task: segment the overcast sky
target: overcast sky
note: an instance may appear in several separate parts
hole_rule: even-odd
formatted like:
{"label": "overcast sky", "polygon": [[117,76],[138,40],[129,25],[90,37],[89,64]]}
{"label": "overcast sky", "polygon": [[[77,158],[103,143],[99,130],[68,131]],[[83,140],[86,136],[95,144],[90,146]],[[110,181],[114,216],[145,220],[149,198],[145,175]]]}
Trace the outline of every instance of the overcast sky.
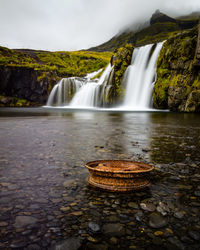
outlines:
{"label": "overcast sky", "polygon": [[152,13],[157,9],[173,16],[187,14],[194,11],[200,11],[200,0],[0,0],[0,45],[12,48],[26,48],[50,50],[71,50],[86,49],[90,47],[98,45],[108,40],[117,33],[121,28],[130,23],[133,23],[143,19],[149,19]]}

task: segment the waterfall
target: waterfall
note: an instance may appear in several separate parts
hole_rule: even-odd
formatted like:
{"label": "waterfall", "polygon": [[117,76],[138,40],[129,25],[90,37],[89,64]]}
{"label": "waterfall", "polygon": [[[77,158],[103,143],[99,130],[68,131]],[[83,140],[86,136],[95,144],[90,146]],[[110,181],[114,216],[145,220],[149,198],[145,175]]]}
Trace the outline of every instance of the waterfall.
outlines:
{"label": "waterfall", "polygon": [[84,78],[72,77],[70,78],[64,78],[59,81],[54,87],[51,92],[46,105],[49,106],[63,106],[68,104],[72,98],[75,93],[85,84],[85,80]]}
{"label": "waterfall", "polygon": [[108,65],[100,78],[97,82],[92,81],[88,81],[74,96],[72,100],[69,105],[72,107],[99,107],[103,106],[103,108],[106,104],[106,101],[109,89],[111,87],[109,83],[112,81],[113,69],[112,71],[113,67],[109,63]]}
{"label": "waterfall", "polygon": [[[99,80],[92,80],[90,79],[103,69],[89,74],[82,78],[78,77],[64,78],[59,81],[52,90],[47,102],[47,106],[55,106],[59,107],[63,106],[67,108],[86,108],[105,107],[109,107],[110,94],[113,93],[113,88],[112,82],[114,71],[113,66],[109,63]],[[125,86],[125,94],[123,103],[121,107],[115,109],[126,110],[126,109],[133,110],[146,110],[151,108],[153,86],[156,74],[155,72],[157,59],[163,43],[156,44],[151,44],[139,48],[135,48],[132,57],[131,65],[127,69],[124,75],[122,85]]]}
{"label": "waterfall", "polygon": [[129,109],[138,110],[144,110],[150,108],[152,96],[153,85],[153,81],[155,77],[155,69],[157,58],[162,47],[162,43],[158,43],[155,48],[153,44],[148,45],[138,48],[134,49],[131,65],[128,67],[127,72],[126,89],[124,101],[123,106]]}

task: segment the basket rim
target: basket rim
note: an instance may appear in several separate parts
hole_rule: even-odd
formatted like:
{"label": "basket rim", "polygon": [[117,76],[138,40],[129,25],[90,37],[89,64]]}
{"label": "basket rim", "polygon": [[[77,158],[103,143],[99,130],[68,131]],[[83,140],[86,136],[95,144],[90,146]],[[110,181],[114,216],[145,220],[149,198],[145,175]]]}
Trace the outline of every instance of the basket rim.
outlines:
{"label": "basket rim", "polygon": [[[87,168],[92,171],[97,172],[113,173],[117,173],[124,174],[144,173],[152,171],[154,168],[154,166],[153,165],[141,162],[126,160],[98,160],[96,161],[91,161],[86,163],[85,166]],[[95,167],[90,165],[92,165],[102,163],[108,163],[106,162],[110,163],[113,162],[118,163],[116,162],[125,163],[129,163],[134,164],[140,166],[146,167],[147,169],[129,170],[130,171],[122,170],[110,170],[112,169],[104,170],[106,169],[101,170],[99,169],[95,169]]]}

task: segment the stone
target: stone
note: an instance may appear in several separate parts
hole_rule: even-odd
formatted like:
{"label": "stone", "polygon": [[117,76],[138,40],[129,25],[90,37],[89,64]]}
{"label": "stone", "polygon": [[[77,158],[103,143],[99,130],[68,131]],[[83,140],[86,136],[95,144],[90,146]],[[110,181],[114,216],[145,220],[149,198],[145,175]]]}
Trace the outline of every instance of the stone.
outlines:
{"label": "stone", "polygon": [[191,238],[197,241],[199,241],[200,239],[200,233],[197,231],[189,231],[189,233],[188,233]]}
{"label": "stone", "polygon": [[27,250],[40,250],[41,249],[39,245],[35,244],[33,244],[29,245],[26,249]]}
{"label": "stone", "polygon": [[63,212],[66,212],[70,210],[70,207],[62,207],[59,209]]}
{"label": "stone", "polygon": [[98,244],[94,243],[96,244],[90,242],[86,245],[86,249],[89,250],[108,250],[108,246],[104,244]]}
{"label": "stone", "polygon": [[10,246],[10,247],[16,249],[14,248],[19,249],[20,249],[24,248],[27,244],[23,241],[24,242],[13,242]]}
{"label": "stone", "polygon": [[166,240],[174,246],[178,248],[176,249],[185,250],[186,249],[183,243],[178,240],[178,239],[171,237],[170,237]]}
{"label": "stone", "polygon": [[83,214],[83,212],[81,211],[75,211],[71,213],[71,215],[78,216],[84,215]]}
{"label": "stone", "polygon": [[183,218],[185,214],[183,211],[179,211],[174,213],[174,217],[179,219],[183,219]]}
{"label": "stone", "polygon": [[106,224],[103,226],[103,230],[104,234],[111,236],[120,236],[124,235],[125,231],[123,226],[121,224],[117,223],[108,223],[110,224]]}
{"label": "stone", "polygon": [[150,203],[140,203],[140,206],[143,210],[151,212],[155,211],[156,208],[154,204]]}
{"label": "stone", "polygon": [[7,222],[0,222],[0,227],[4,227],[9,225],[8,224]]}
{"label": "stone", "polygon": [[134,202],[129,202],[128,205],[130,208],[138,209],[138,204]]}
{"label": "stone", "polygon": [[116,245],[118,243],[118,239],[115,237],[111,237],[109,241],[112,245]]}
{"label": "stone", "polygon": [[14,223],[15,228],[21,228],[26,227],[26,226],[35,224],[38,220],[34,217],[30,216],[17,216],[15,220],[15,225]]}
{"label": "stone", "polygon": [[88,225],[88,229],[90,233],[96,235],[94,234],[99,234],[101,231],[100,226],[97,224],[93,222],[89,222]]}
{"label": "stone", "polygon": [[75,181],[76,180],[66,180],[63,184],[64,187],[68,187],[73,185]]}
{"label": "stone", "polygon": [[59,243],[58,243],[52,247],[52,250],[78,250],[81,246],[81,242],[79,238],[70,238],[66,240]]}
{"label": "stone", "polygon": [[162,236],[164,233],[161,231],[157,231],[153,233],[155,234],[153,235],[158,236]]}
{"label": "stone", "polygon": [[149,226],[153,228],[160,228],[165,227],[168,223],[167,219],[161,215],[155,212],[151,214],[149,218]]}

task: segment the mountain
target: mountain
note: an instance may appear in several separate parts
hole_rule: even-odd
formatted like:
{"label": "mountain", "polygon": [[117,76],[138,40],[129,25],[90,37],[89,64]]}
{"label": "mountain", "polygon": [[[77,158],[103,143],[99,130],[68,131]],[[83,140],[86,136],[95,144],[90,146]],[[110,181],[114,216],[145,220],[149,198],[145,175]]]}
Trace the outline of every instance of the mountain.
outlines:
{"label": "mountain", "polygon": [[141,29],[135,29],[134,31],[132,27],[128,28],[123,32],[119,33],[108,41],[98,46],[88,49],[91,51],[96,51],[100,52],[107,51],[113,51],[122,46],[130,42],[132,45],[137,47],[152,43],[159,42],[167,39],[171,36],[176,34],[183,30],[192,29],[198,22],[198,14],[194,13],[188,16],[181,17],[176,19],[168,16],[158,10],[152,15],[152,16],[149,22],[149,25],[145,25],[145,27]]}

